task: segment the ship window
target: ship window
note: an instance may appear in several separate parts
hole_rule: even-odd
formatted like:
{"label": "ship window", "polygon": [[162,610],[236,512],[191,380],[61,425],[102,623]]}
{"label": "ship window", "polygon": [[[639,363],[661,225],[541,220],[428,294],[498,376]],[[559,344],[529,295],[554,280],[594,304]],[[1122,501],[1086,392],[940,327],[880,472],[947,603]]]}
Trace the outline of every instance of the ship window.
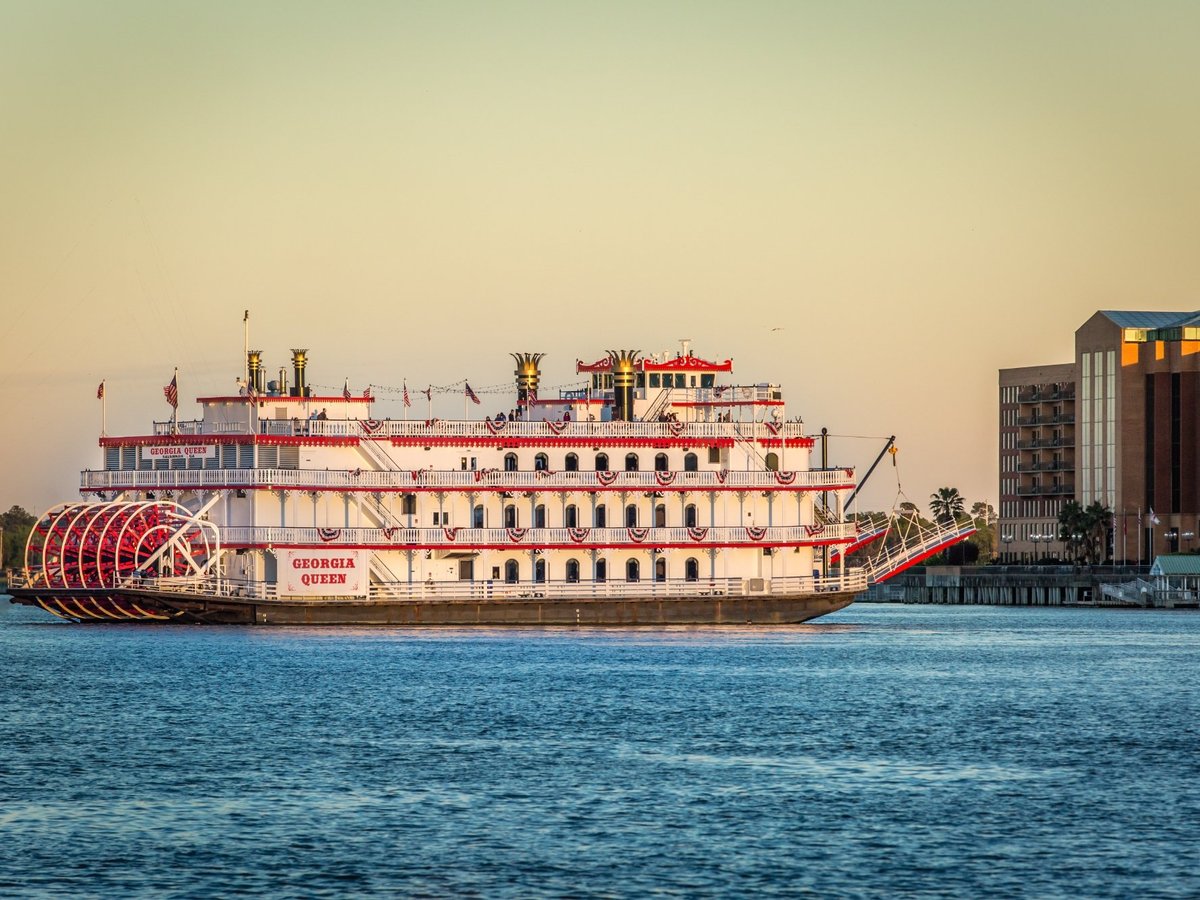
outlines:
{"label": "ship window", "polygon": [[574,504],[570,504],[566,506],[564,514],[564,526],[571,528],[578,527],[578,507]]}
{"label": "ship window", "polygon": [[625,511],[625,525],[630,528],[637,527],[638,523],[638,513],[637,506],[631,503],[626,506]]}
{"label": "ship window", "polygon": [[709,447],[708,454],[708,462],[711,464],[719,464],[721,460],[720,451],[720,447]]}
{"label": "ship window", "polygon": [[299,469],[299,446],[285,446],[279,448],[279,467],[283,469]]}
{"label": "ship window", "polygon": [[578,583],[580,579],[580,566],[578,560],[572,558],[567,560],[565,568],[565,578],[568,583]]}
{"label": "ship window", "polygon": [[639,471],[639,462],[637,454],[631,453],[625,457],[625,471]]}
{"label": "ship window", "polygon": [[598,559],[595,564],[595,576],[594,580],[601,583],[607,581],[607,561],[604,559]]}
{"label": "ship window", "polygon": [[715,385],[715,374],[702,374],[700,377],[700,386],[703,388],[707,388],[712,389]]}
{"label": "ship window", "polygon": [[657,582],[665,582],[667,575],[667,562],[665,558],[660,557],[655,561],[654,572],[654,580]]}
{"label": "ship window", "polygon": [[655,527],[666,527],[666,508],[665,504],[658,504],[655,508],[654,518],[655,520]]}
{"label": "ship window", "polygon": [[684,458],[684,471],[689,472],[693,472],[698,471],[698,456],[694,453],[687,453]]}
{"label": "ship window", "polygon": [[185,469],[187,466],[187,459],[184,457],[171,458],[170,465],[170,469]]}
{"label": "ship window", "polygon": [[519,563],[514,559],[510,559],[506,561],[504,569],[505,573],[505,582],[511,584],[517,583],[519,579]]}
{"label": "ship window", "polygon": [[238,446],[238,467],[245,469],[254,468],[254,444],[244,444]]}
{"label": "ship window", "polygon": [[278,463],[278,447],[272,446],[260,446],[258,453],[258,466],[261,468],[276,468]]}
{"label": "ship window", "polygon": [[634,559],[628,559],[626,566],[626,582],[636,582],[640,581],[640,568],[638,560]]}
{"label": "ship window", "polygon": [[773,471],[777,471],[779,467],[779,458],[777,454],[773,452],[768,452],[765,457],[765,465],[767,470]]}
{"label": "ship window", "polygon": [[518,459],[516,454],[512,453],[509,453],[504,456],[504,471],[508,472],[517,471],[518,469]]}
{"label": "ship window", "polygon": [[221,464],[221,468],[229,469],[237,467],[237,445],[231,444],[223,444],[220,446]]}
{"label": "ship window", "polygon": [[652,388],[661,388],[661,376],[657,373],[653,373],[649,375],[649,386]]}
{"label": "ship window", "polygon": [[691,528],[697,527],[697,508],[695,504],[688,504],[685,508],[685,526]]}
{"label": "ship window", "polygon": [[685,580],[691,582],[699,581],[699,567],[698,560],[694,558],[688,558],[685,563]]}
{"label": "ship window", "polygon": [[534,514],[534,528],[546,528],[546,508],[543,504],[539,504],[535,507]]}
{"label": "ship window", "polygon": [[472,516],[472,527],[478,529],[484,528],[484,508],[482,504],[478,504],[473,507]]}
{"label": "ship window", "polygon": [[665,453],[660,453],[655,455],[654,465],[656,471],[668,471],[669,465],[668,457]]}
{"label": "ship window", "polygon": [[402,514],[409,515],[415,515],[416,511],[416,494],[404,494],[402,500]]}
{"label": "ship window", "polygon": [[606,504],[600,504],[596,506],[594,514],[594,527],[601,528],[606,527]]}
{"label": "ship window", "polygon": [[203,468],[205,460],[200,456],[195,456],[187,458],[187,469],[199,469]]}
{"label": "ship window", "polygon": [[121,468],[128,470],[136,469],[137,465],[137,456],[136,447],[131,446],[121,447]]}
{"label": "ship window", "polygon": [[543,453],[538,453],[534,459],[534,467],[536,471],[544,471],[548,470],[548,456]]}
{"label": "ship window", "polygon": [[512,505],[508,505],[504,507],[504,526],[507,528],[516,528],[518,519],[516,507]]}
{"label": "ship window", "polygon": [[120,465],[121,448],[117,447],[110,447],[105,449],[105,470],[115,470],[119,469]]}
{"label": "ship window", "polygon": [[534,568],[534,580],[538,583],[544,583],[546,580],[546,563],[544,559],[539,558],[536,562]]}
{"label": "ship window", "polygon": [[578,471],[579,466],[578,457],[575,453],[568,453],[565,458],[564,465],[566,471]]}
{"label": "ship window", "polygon": [[686,375],[683,373],[676,373],[674,376],[674,387],[683,388],[686,386]]}
{"label": "ship window", "polygon": [[607,454],[600,453],[595,456],[595,471],[609,471],[609,460]]}
{"label": "ship window", "polygon": [[151,464],[152,469],[163,470],[169,468],[169,458],[153,460]]}
{"label": "ship window", "polygon": [[695,388],[697,385],[697,379],[695,375],[691,375],[690,378],[690,387]]}

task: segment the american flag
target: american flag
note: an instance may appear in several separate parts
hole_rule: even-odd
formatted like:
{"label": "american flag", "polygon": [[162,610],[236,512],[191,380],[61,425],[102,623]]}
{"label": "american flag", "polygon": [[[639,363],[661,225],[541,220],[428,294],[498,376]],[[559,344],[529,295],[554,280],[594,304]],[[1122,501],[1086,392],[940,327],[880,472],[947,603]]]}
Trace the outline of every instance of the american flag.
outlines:
{"label": "american flag", "polygon": [[247,396],[254,401],[258,396],[258,391],[254,379],[250,379],[247,388]]}
{"label": "american flag", "polygon": [[428,386],[423,392],[426,396],[427,400],[431,402],[432,396],[432,387]]}
{"label": "american flag", "polygon": [[403,384],[403,404],[405,408],[411,407],[411,402],[409,393],[407,388],[406,381]]}
{"label": "american flag", "polygon": [[173,408],[177,409],[178,399],[177,374],[173,376],[171,382],[163,388],[164,395],[167,401]]}
{"label": "american flag", "polygon": [[344,383],[343,394],[343,398],[347,401],[351,400],[352,395],[348,386],[348,378]]}
{"label": "american flag", "polygon": [[467,398],[477,405],[481,403],[480,399],[478,397],[467,382],[464,382],[465,386],[465,394]]}
{"label": "american flag", "polygon": [[531,405],[537,403],[537,390],[534,386],[527,389],[526,396],[526,401],[527,405]]}
{"label": "american flag", "polygon": [[368,387],[364,390],[362,395],[364,399],[368,400],[372,399],[371,387],[369,384]]}
{"label": "american flag", "polygon": [[105,394],[105,382],[101,381],[98,386],[96,395],[97,399],[103,399]]}

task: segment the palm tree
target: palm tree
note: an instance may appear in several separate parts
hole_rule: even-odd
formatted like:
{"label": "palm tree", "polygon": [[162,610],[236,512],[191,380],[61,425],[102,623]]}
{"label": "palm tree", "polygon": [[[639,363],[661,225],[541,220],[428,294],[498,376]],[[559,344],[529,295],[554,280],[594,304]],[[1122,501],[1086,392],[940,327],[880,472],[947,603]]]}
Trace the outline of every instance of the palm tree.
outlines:
{"label": "palm tree", "polygon": [[930,508],[934,517],[940,524],[947,525],[954,524],[960,516],[964,515],[964,507],[965,501],[957,488],[943,487],[930,496]]}

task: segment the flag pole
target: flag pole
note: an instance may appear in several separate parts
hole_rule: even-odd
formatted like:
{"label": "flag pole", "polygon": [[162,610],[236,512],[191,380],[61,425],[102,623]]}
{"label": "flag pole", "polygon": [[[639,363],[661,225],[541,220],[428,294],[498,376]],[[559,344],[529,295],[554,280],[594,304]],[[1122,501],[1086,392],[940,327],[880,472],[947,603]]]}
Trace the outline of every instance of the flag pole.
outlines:
{"label": "flag pole", "polygon": [[[178,435],[178,405],[177,402],[173,405],[172,424],[173,422],[173,433]],[[177,380],[178,368],[175,366],[174,371],[173,381],[176,385],[176,392],[178,391]]]}
{"label": "flag pole", "polygon": [[249,311],[247,308],[244,312],[244,317],[243,321],[244,325],[244,351],[241,363],[243,367],[247,364],[249,341],[249,328],[248,324],[249,316]]}
{"label": "flag pole", "polygon": [[463,394],[464,410],[464,414],[463,419],[465,422],[468,418],[468,399],[466,389],[468,383],[464,379],[464,390]]}
{"label": "flag pole", "polygon": [[428,386],[426,391],[427,403],[427,421],[432,421],[432,391],[431,386]]}
{"label": "flag pole", "polygon": [[101,418],[101,435],[102,437],[106,436],[106,396],[105,383],[102,379],[101,386],[101,390],[100,394],[102,415]]}

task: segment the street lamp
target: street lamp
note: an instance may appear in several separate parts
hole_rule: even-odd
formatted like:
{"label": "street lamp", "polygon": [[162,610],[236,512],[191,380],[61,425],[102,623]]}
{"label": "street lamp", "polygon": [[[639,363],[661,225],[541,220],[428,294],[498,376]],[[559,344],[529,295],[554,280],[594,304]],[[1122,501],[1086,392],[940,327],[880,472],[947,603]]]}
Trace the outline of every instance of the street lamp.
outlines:
{"label": "street lamp", "polygon": [[1029,540],[1034,544],[1034,551],[1033,555],[1035,564],[1039,562],[1040,560],[1038,545],[1043,539],[1043,535],[1039,533],[1034,533],[1029,536]]}
{"label": "street lamp", "polygon": [[1014,539],[1014,534],[1005,532],[1001,536],[1001,541],[1005,548],[1005,552],[1004,556],[1005,562],[1009,562],[1010,560],[1008,552],[1008,547]]}

